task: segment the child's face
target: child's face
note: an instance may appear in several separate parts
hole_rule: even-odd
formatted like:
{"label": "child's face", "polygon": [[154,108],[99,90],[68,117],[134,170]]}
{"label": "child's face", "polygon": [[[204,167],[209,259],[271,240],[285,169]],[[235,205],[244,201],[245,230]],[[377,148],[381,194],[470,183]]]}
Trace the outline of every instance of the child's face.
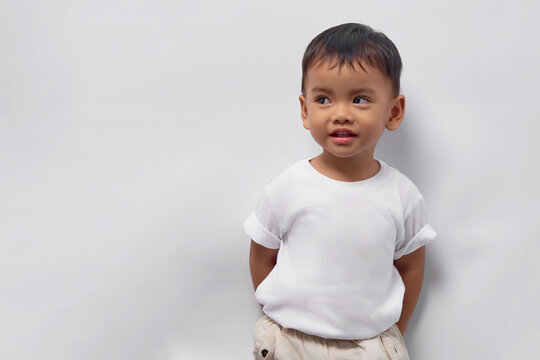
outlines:
{"label": "child's face", "polygon": [[[353,68],[346,66],[329,68],[330,64],[326,62],[308,68],[305,79],[305,95],[300,95],[301,114],[304,128],[308,129],[317,143],[323,148],[323,152],[341,158],[356,158],[364,160],[372,159],[375,147],[385,128],[392,130],[397,129],[404,115],[404,97],[400,95],[395,97],[393,95],[391,80],[374,67],[362,64],[366,71],[357,65]],[[346,136],[334,133],[338,129],[346,129],[352,132],[354,136]]]}

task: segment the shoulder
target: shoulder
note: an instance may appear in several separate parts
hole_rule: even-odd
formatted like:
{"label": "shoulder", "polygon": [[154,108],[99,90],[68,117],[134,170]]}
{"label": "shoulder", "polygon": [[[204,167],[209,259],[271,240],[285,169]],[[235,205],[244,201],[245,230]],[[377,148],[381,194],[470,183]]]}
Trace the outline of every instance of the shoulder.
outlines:
{"label": "shoulder", "polygon": [[298,160],[285,168],[280,172],[274,176],[266,183],[265,188],[268,195],[276,196],[279,195],[285,195],[288,193],[294,192],[297,187],[301,185],[302,182],[300,178],[301,175],[307,159],[301,159],[303,160]]}
{"label": "shoulder", "polygon": [[272,177],[268,183],[267,181],[266,187],[271,190],[272,189],[279,189],[284,186],[288,186],[297,181],[302,171],[304,166],[307,159],[301,159],[303,160],[298,160],[293,163],[289,165],[277,174]]}
{"label": "shoulder", "polygon": [[411,208],[418,204],[423,198],[422,194],[418,188],[410,178],[401,171],[395,166],[386,162],[391,177],[398,193],[404,210],[406,212]]}

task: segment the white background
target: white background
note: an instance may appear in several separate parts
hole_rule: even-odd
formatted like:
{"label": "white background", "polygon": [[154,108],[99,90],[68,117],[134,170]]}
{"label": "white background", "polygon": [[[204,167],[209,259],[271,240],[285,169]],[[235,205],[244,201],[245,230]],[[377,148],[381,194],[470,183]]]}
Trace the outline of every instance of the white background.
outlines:
{"label": "white background", "polygon": [[423,193],[437,240],[428,246],[425,285],[405,337],[413,360],[536,358],[540,327],[540,266],[537,260],[540,236],[539,104],[540,92],[538,2],[456,1],[448,2],[304,1],[244,2],[232,1],[0,1],[0,359],[251,359],[252,327],[262,313],[254,299],[248,263],[249,240],[242,227],[267,182],[288,165],[320,151],[307,131],[301,127],[298,101],[302,55],[309,41],[325,28],[345,22],[362,22],[386,33],[399,48],[404,64],[401,88],[407,99],[406,117],[398,132],[385,132],[375,153],[410,177]]}

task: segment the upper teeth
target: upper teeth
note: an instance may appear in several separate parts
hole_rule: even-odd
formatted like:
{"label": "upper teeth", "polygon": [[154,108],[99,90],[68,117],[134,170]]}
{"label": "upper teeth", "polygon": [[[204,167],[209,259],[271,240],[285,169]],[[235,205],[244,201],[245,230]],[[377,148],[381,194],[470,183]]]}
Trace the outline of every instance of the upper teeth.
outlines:
{"label": "upper teeth", "polygon": [[344,131],[343,131],[340,131],[336,132],[336,134],[341,135],[347,135],[352,133]]}

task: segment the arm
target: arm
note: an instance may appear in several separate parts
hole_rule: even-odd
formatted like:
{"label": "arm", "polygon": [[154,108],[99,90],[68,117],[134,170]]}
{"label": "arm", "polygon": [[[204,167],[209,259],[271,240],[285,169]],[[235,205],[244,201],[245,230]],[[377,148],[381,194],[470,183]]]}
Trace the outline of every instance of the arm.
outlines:
{"label": "arm", "polygon": [[251,241],[249,260],[250,270],[254,289],[256,290],[259,285],[268,275],[274,267],[277,261],[277,255],[280,249],[270,249],[258,244],[252,240]]}
{"label": "arm", "polygon": [[425,246],[423,246],[409,254],[405,255],[394,261],[394,265],[395,265],[402,278],[405,288],[402,311],[400,318],[397,323],[397,325],[403,335],[416,305],[422,286],[424,272],[425,254]]}

